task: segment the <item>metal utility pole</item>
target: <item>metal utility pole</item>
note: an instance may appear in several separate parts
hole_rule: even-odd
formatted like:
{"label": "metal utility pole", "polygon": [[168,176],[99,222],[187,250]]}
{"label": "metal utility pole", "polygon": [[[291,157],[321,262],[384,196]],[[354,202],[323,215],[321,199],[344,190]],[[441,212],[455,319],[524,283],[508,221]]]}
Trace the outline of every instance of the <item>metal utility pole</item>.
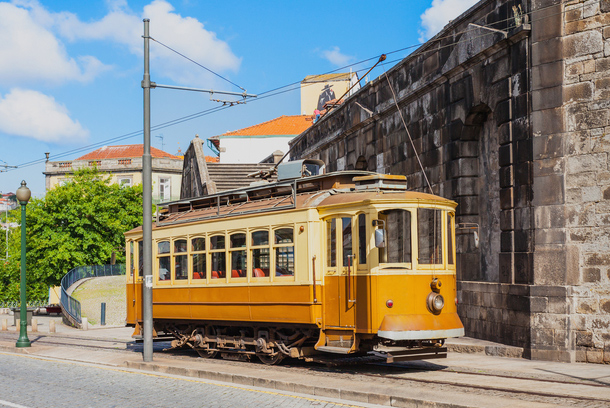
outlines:
{"label": "metal utility pole", "polygon": [[[144,146],[142,159],[143,209],[143,267],[144,283],[142,287],[143,340],[143,361],[148,362],[153,361],[153,347],[152,288],[153,284],[152,269],[152,169],[150,149],[151,131],[150,104],[150,88],[161,88],[230,95],[240,95],[244,100],[248,97],[257,97],[252,94],[231,92],[218,91],[158,84],[150,81],[149,56],[149,42],[151,38],[149,32],[150,19],[144,19],[144,77],[141,85],[144,92]],[[239,101],[219,101],[231,105],[245,102]]]}
{"label": "metal utility pole", "polygon": [[144,137],[142,164],[143,190],[143,269],[144,284],[142,286],[143,335],[143,361],[147,362],[151,362],[153,358],[152,281],[152,167],[150,149],[151,128],[150,109],[150,90],[151,86],[149,66],[149,19],[144,19],[144,74],[142,85],[144,96]]}
{"label": "metal utility pole", "polygon": [[17,188],[16,195],[21,207],[21,255],[20,304],[20,334],[15,346],[19,348],[27,347],[31,347],[31,343],[27,335],[27,322],[26,271],[26,206],[31,196],[31,191],[27,186],[25,181],[21,181],[21,187]]}

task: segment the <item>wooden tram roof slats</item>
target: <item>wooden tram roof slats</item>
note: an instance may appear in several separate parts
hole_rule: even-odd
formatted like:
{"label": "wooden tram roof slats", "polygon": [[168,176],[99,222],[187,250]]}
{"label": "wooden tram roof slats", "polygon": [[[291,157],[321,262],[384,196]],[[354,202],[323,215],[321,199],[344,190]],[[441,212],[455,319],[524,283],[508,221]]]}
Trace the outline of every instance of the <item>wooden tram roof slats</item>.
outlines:
{"label": "wooden tram roof slats", "polygon": [[[351,204],[405,202],[430,205],[439,204],[455,208],[458,204],[451,200],[426,193],[410,191],[393,182],[404,180],[404,176],[385,175],[361,171],[343,171],[288,181],[271,183],[235,190],[222,192],[217,194],[169,203],[169,211],[161,216],[154,228],[213,219],[226,218],[293,209],[320,208],[342,206]],[[388,181],[387,185],[380,187],[379,182],[366,188],[357,184],[361,181],[367,182],[377,180]],[[137,232],[141,226],[129,232]]]}

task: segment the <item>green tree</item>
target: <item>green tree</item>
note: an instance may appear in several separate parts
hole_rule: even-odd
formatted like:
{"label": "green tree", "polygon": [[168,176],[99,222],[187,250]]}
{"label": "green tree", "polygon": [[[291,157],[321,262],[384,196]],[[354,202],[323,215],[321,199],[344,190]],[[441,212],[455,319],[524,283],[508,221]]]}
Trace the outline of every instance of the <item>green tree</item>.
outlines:
{"label": "green tree", "polygon": [[[84,169],[76,171],[70,182],[48,191],[44,198],[31,200],[27,207],[27,279],[29,299],[46,298],[49,286],[58,284],[63,276],[74,267],[110,263],[111,255],[115,252],[117,262],[124,262],[124,232],[142,224],[142,186],[124,187],[110,183],[109,177],[95,169]],[[16,281],[18,295],[20,250],[19,246],[20,230],[12,230],[9,246],[10,259],[0,270],[0,299],[9,300],[16,300],[14,286]]]}
{"label": "green tree", "polygon": [[[7,260],[6,255],[6,244],[5,235],[2,236],[1,244],[2,250],[0,254],[0,301],[15,301],[19,299],[20,287],[20,232],[19,228],[9,228],[8,252],[9,256]],[[18,210],[13,210],[8,212],[7,223],[17,223]],[[3,212],[2,216],[3,222],[6,216]],[[3,234],[6,234],[3,229]]]}

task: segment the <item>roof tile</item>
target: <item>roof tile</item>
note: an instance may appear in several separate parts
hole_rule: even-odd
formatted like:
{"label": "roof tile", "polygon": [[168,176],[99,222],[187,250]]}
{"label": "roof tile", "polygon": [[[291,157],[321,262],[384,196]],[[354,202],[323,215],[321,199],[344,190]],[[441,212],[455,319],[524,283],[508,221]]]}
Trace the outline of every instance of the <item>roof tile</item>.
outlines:
{"label": "roof tile", "polygon": [[221,138],[225,136],[263,136],[278,135],[295,136],[300,134],[312,125],[312,115],[294,115],[288,116],[284,115],[279,117],[259,124],[234,131],[228,132],[218,136],[213,136],[211,139]]}
{"label": "roof tile", "polygon": [[[102,147],[74,160],[98,160],[107,159],[130,158],[141,157],[143,154],[143,144],[136,144],[134,145],[128,145],[106,146]],[[151,157],[158,158],[180,159],[180,157],[175,156],[158,149],[151,146]]]}

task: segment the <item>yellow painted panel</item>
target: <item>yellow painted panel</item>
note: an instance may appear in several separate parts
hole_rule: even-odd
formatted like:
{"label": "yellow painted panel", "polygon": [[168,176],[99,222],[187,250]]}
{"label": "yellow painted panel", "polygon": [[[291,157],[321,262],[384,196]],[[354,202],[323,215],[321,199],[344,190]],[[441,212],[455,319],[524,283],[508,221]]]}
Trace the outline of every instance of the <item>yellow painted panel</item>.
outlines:
{"label": "yellow painted panel", "polygon": [[309,305],[263,305],[261,306],[251,305],[252,321],[267,322],[298,323],[307,324],[315,324],[310,319],[311,314],[310,310],[313,306]]}
{"label": "yellow painted panel", "polygon": [[355,279],[356,320],[356,327],[358,332],[365,332],[369,333],[372,332],[371,321],[371,276],[357,276]]}
{"label": "yellow painted panel", "polygon": [[[134,324],[138,321],[142,321],[142,304],[141,300],[142,288],[142,284],[140,283],[137,284],[129,283],[126,288],[127,307],[127,311],[126,324]],[[135,305],[133,304],[135,299]]]}
{"label": "yellow painted panel", "polygon": [[[426,305],[426,300],[431,291],[430,284],[435,276],[442,282],[440,293],[443,297],[445,301],[445,305],[440,315],[457,313],[457,307],[455,303],[456,292],[455,275],[410,274],[408,275],[379,275],[370,277],[376,283],[377,289],[377,300],[371,305],[374,312],[373,328],[378,328],[386,315],[429,315],[432,320],[436,317],[428,309]],[[394,305],[391,309],[386,306],[386,300],[392,300]]]}
{"label": "yellow painted panel", "polygon": [[337,277],[338,278],[339,296],[339,322],[341,327],[354,327],[355,323],[355,316],[356,304],[353,302],[355,293],[355,279],[352,275],[349,280],[345,274]]}
{"label": "yellow painted panel", "polygon": [[339,313],[339,280],[338,276],[325,276],[324,281],[324,326],[340,326]]}
{"label": "yellow painted panel", "polygon": [[312,302],[312,298],[310,292],[311,290],[309,286],[303,285],[286,285],[282,286],[276,285],[266,286],[250,287],[250,299],[252,303],[269,302],[286,302],[290,303],[299,302]]}
{"label": "yellow painted panel", "polygon": [[[190,288],[190,299],[194,303],[202,302],[211,303],[225,303],[232,302],[247,303],[250,301],[249,294],[249,286],[224,286],[222,287],[194,287]],[[189,289],[180,289],[183,290],[189,290]]]}

